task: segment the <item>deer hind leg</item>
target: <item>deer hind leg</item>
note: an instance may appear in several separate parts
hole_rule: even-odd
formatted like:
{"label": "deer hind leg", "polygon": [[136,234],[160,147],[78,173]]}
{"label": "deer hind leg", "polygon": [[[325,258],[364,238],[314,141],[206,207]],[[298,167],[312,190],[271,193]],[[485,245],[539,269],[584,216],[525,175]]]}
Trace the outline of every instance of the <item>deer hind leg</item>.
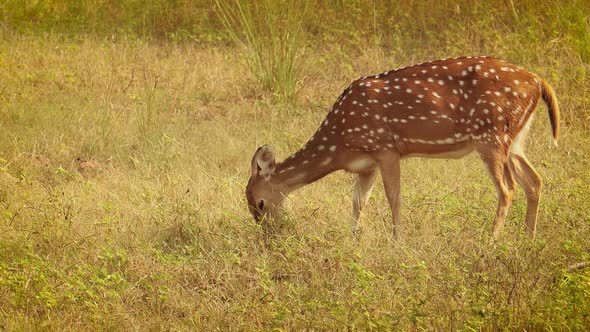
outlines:
{"label": "deer hind leg", "polygon": [[497,192],[498,202],[496,214],[492,226],[492,235],[497,238],[505,223],[509,208],[513,200],[515,183],[514,176],[507,162],[507,157],[504,152],[496,150],[491,150],[489,151],[480,151],[480,155],[489,172],[491,178],[495,186]]}
{"label": "deer hind leg", "polygon": [[393,235],[394,239],[399,239],[400,211],[400,204],[401,200],[400,189],[400,157],[397,152],[389,151],[385,151],[381,153],[378,159],[378,163],[382,178],[386,195],[390,205],[392,213],[393,227]]}
{"label": "deer hind leg", "polygon": [[359,173],[354,186],[353,195],[353,206],[352,219],[351,224],[353,232],[357,232],[359,220],[363,209],[370,196],[376,178],[377,172],[376,168],[364,173]]}
{"label": "deer hind leg", "polygon": [[509,165],[516,179],[516,180],[523,189],[527,200],[526,226],[528,234],[533,239],[535,235],[542,184],[542,179],[540,176],[523,155],[514,154],[510,154],[509,159]]}

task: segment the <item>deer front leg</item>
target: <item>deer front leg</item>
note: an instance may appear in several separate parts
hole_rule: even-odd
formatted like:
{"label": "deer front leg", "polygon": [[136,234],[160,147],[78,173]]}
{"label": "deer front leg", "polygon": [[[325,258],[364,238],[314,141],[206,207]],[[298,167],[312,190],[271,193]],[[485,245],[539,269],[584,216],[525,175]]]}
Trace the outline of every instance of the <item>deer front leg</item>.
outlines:
{"label": "deer front leg", "polygon": [[356,233],[358,230],[358,225],[360,217],[362,211],[364,206],[368,200],[370,196],[373,186],[375,182],[377,172],[375,168],[370,171],[358,174],[354,187],[353,196],[353,206],[351,226],[352,226],[352,231]]}
{"label": "deer front leg", "polygon": [[393,235],[394,239],[399,239],[400,209],[400,203],[401,199],[400,192],[400,156],[397,152],[391,151],[385,151],[379,155],[379,167],[383,181],[385,192],[391,208],[393,224]]}

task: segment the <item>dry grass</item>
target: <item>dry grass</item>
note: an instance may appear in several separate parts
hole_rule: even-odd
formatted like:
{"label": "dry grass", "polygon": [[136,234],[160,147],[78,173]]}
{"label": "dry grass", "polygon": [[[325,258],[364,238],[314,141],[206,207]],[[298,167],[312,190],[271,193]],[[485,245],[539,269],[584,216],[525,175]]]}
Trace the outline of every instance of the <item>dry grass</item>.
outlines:
{"label": "dry grass", "polygon": [[580,89],[568,89],[575,84],[559,74],[572,69],[544,63],[518,63],[546,75],[553,70],[562,78],[555,82],[565,118],[560,149],[549,149],[549,128],[544,115],[537,117],[529,143],[529,157],[545,180],[537,241],[528,241],[523,230],[525,204],[521,192],[513,207],[502,239],[493,242],[488,235],[495,204],[495,192],[479,161],[473,156],[457,161],[412,159],[403,162],[403,240],[394,243],[390,238],[389,211],[381,186],[377,187],[364,216],[363,236],[355,243],[348,228],[351,176],[340,172],[295,193],[290,199],[290,212],[273,236],[268,239],[248,215],[243,193],[249,172],[249,160],[257,145],[271,142],[281,158],[294,151],[312,134],[337,95],[358,75],[420,60],[374,47],[349,57],[339,49],[316,50],[317,69],[311,69],[296,104],[275,103],[273,96],[260,90],[239,53],[234,48],[145,43],[135,39],[112,41],[91,38],[76,43],[50,35],[43,38],[10,35],[0,43],[0,330],[72,329],[131,330],[161,329],[188,330],[290,330],[451,329],[455,330],[540,329],[582,329],[590,324],[588,271],[565,272],[567,265],[590,259],[589,136],[582,121],[587,101]]}

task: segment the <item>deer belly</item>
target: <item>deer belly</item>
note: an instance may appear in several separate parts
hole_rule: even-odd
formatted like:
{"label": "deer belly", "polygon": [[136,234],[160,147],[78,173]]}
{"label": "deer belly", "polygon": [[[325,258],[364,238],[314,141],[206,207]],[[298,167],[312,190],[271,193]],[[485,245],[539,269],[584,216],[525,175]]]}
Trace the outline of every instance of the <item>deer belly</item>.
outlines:
{"label": "deer belly", "polygon": [[402,157],[419,157],[432,158],[455,159],[459,159],[471,153],[474,149],[473,145],[468,143],[463,144],[445,145],[423,147],[425,146],[414,146],[410,145],[405,147],[405,153],[402,154]]}
{"label": "deer belly", "polygon": [[367,156],[359,156],[355,158],[354,158],[347,163],[345,167],[345,170],[349,172],[356,173],[362,173],[370,170],[375,168],[376,166],[376,162],[371,157]]}

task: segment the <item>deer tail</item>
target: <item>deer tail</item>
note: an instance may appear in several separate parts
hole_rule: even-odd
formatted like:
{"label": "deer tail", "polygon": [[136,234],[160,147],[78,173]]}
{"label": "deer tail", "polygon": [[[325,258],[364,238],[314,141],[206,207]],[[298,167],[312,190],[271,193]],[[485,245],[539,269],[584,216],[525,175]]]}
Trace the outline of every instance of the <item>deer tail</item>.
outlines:
{"label": "deer tail", "polygon": [[541,91],[542,97],[547,106],[548,113],[551,127],[552,135],[552,143],[554,146],[558,146],[559,128],[559,123],[560,117],[559,108],[556,96],[554,91],[552,87],[545,81],[541,79]]}

